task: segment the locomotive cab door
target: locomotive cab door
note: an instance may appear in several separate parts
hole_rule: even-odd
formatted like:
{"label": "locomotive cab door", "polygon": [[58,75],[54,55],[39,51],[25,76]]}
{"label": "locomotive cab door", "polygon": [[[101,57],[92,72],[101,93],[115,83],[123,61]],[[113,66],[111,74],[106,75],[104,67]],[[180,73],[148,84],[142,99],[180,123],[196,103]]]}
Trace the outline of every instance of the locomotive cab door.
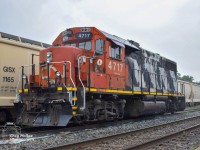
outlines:
{"label": "locomotive cab door", "polygon": [[118,42],[114,41],[107,41],[109,42],[108,51],[106,57],[106,69],[108,84],[110,85],[108,85],[110,89],[124,89],[125,87],[125,71],[124,54],[124,45]]}
{"label": "locomotive cab door", "polygon": [[107,88],[107,80],[105,72],[105,41],[101,38],[99,37],[101,36],[96,35],[96,40],[94,42],[94,55],[95,59],[93,60],[94,62],[93,61],[94,66],[93,67],[93,71],[91,73],[90,79],[91,83],[90,81],[90,86],[96,88]]}

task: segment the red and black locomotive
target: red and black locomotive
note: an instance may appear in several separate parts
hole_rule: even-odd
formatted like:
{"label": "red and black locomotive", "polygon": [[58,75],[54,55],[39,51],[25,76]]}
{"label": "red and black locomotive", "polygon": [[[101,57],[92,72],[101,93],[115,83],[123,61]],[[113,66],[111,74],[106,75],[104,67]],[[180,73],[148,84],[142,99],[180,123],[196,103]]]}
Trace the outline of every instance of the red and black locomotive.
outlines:
{"label": "red and black locomotive", "polygon": [[71,121],[75,121],[83,122],[90,121],[109,120],[122,119],[125,117],[134,117],[142,115],[159,114],[184,110],[185,106],[185,98],[183,94],[183,88],[177,84],[177,67],[176,63],[155,53],[143,49],[137,42],[130,40],[125,40],[117,36],[106,33],[94,27],[78,27],[67,29],[60,33],[53,43],[52,47],[40,51],[39,66],[39,73],[36,74],[36,65],[33,60],[31,66],[33,73],[29,76],[25,74],[24,68],[22,65],[21,89],[19,90],[18,101],[15,105],[18,111],[17,124],[33,126],[66,126]]}

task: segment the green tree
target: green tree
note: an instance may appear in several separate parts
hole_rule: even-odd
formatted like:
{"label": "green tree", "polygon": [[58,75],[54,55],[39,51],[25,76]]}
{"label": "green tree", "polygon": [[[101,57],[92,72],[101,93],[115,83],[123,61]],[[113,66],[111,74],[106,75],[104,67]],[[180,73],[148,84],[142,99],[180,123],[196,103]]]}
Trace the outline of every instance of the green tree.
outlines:
{"label": "green tree", "polygon": [[182,78],[180,73],[178,71],[177,73],[177,79],[181,80]]}
{"label": "green tree", "polygon": [[185,75],[181,77],[181,80],[191,82],[193,82],[194,79],[193,76]]}

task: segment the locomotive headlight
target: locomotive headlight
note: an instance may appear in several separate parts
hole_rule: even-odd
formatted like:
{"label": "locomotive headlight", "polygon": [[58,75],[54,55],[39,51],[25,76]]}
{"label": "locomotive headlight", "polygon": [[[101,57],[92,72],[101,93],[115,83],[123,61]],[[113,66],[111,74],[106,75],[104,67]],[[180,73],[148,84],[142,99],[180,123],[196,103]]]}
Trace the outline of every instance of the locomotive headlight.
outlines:
{"label": "locomotive headlight", "polygon": [[47,52],[46,59],[47,59],[47,63],[50,63],[52,60],[52,52]]}
{"label": "locomotive headlight", "polygon": [[64,31],[63,31],[62,35],[64,36],[71,37],[73,36],[73,31],[69,29],[68,29]]}
{"label": "locomotive headlight", "polygon": [[56,76],[58,77],[62,76],[61,75],[59,71],[56,71]]}
{"label": "locomotive headlight", "polygon": [[63,36],[62,41],[63,43],[67,41],[68,40],[68,36]]}

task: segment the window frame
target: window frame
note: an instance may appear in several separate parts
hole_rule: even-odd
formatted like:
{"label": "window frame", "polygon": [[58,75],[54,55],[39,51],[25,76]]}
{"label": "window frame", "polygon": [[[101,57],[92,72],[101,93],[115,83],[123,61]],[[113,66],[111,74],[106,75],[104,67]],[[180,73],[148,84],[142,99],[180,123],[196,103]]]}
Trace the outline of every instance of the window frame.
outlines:
{"label": "window frame", "polygon": [[[121,56],[122,58],[122,47],[116,44],[112,43],[109,47],[110,51],[110,55],[109,53],[110,58],[117,60],[122,60]],[[118,55],[117,53],[118,50]]]}

